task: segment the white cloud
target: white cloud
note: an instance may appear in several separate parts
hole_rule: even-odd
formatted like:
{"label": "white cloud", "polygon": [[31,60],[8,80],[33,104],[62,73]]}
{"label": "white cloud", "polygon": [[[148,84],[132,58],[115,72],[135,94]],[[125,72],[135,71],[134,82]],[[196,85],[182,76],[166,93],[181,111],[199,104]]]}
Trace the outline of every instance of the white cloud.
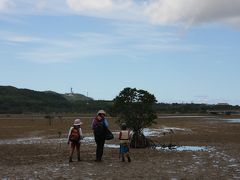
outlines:
{"label": "white cloud", "polygon": [[41,38],[22,36],[17,36],[13,35],[8,37],[4,39],[9,42],[34,43],[34,46],[29,47],[23,50],[16,55],[20,59],[34,62],[39,63],[54,63],[65,62],[63,63],[90,58],[96,56],[106,55],[110,55],[116,52],[117,50],[110,46],[115,43],[107,36],[101,34],[95,33],[81,33],[79,34],[75,34],[71,36],[67,36],[67,37],[63,39],[47,38]]}
{"label": "white cloud", "polygon": [[[101,57],[126,57],[131,56],[140,59],[148,53],[159,53],[165,51],[187,51],[200,50],[205,47],[193,44],[177,43],[182,39],[178,39],[176,34],[174,34],[167,32],[157,32],[153,29],[149,28],[142,31],[138,27],[131,24],[125,29],[121,29],[117,25],[119,32],[108,34],[85,32],[81,32],[68,35],[62,39],[38,37],[32,37],[16,35],[8,36],[7,41],[18,43],[32,43],[30,46],[17,53],[18,58],[39,63],[51,63],[75,61],[90,59],[97,57],[101,59]],[[136,33],[133,38],[133,32]]]}
{"label": "white cloud", "polygon": [[107,15],[109,15],[109,18],[112,14],[114,16],[115,12],[117,15],[119,12],[119,11],[127,13],[130,13],[130,11],[135,11],[135,9],[141,7],[137,4],[139,3],[134,3],[134,0],[66,0],[66,4],[70,7],[69,8],[75,11],[89,12],[90,10],[93,14],[96,11],[103,13],[104,12],[107,10],[109,12],[111,11],[112,13]]}
{"label": "white cloud", "polygon": [[46,9],[47,7],[47,1],[45,0],[39,0],[36,5],[36,7],[40,10]]}
{"label": "white cloud", "polygon": [[30,42],[36,41],[40,40],[40,39],[29,36],[11,36],[13,37],[9,37],[5,38],[7,41],[19,43]]}
{"label": "white cloud", "polygon": [[41,42],[42,40],[41,38],[32,36],[26,35],[10,32],[0,31],[0,40],[1,40],[11,43],[32,43]]}
{"label": "white cloud", "polygon": [[149,17],[152,23],[161,24],[180,24],[191,25],[204,23],[217,22],[226,22],[235,20],[235,23],[240,23],[239,19],[240,17],[240,0],[153,0],[146,5],[145,11],[145,15]]}
{"label": "white cloud", "polygon": [[131,22],[116,22],[111,24],[111,31],[103,32],[80,31],[78,32],[74,30],[66,34],[60,38],[39,34],[35,32],[27,33],[22,33],[6,31],[0,31],[0,42],[9,46],[20,49],[16,54],[16,57],[24,60],[37,62],[40,63],[52,63],[73,61],[77,61],[87,59],[91,59],[95,57],[124,57],[131,56],[137,59],[141,59],[144,55],[155,53],[160,53],[164,51],[184,51],[182,52],[191,51],[198,51],[205,47],[201,45],[186,43],[175,31],[164,31],[157,27],[152,26],[148,24],[142,24]]}
{"label": "white cloud", "polygon": [[23,52],[18,55],[18,58],[34,62],[38,63],[42,63],[46,64],[53,63],[66,62],[70,61],[72,56],[71,52],[62,52],[58,50],[60,49],[51,48],[51,50],[48,46],[48,48],[37,49],[37,50],[30,52]]}
{"label": "white cloud", "polygon": [[103,18],[130,20],[145,22],[150,22],[154,24],[167,25],[183,25],[187,28],[196,25],[206,23],[225,23],[240,26],[240,0],[34,0],[0,0],[0,12],[20,14],[24,14],[26,15],[30,14],[67,15],[78,14]]}
{"label": "white cloud", "polygon": [[108,10],[112,9],[113,5],[113,4],[112,0],[67,0],[67,2],[68,6],[74,10],[79,11],[98,10]]}
{"label": "white cloud", "polygon": [[15,4],[10,0],[0,0],[0,12],[4,12],[8,10],[13,7],[15,7]]}
{"label": "white cloud", "polygon": [[143,7],[137,4],[132,0],[66,0],[69,9],[69,13],[73,13],[83,15],[94,17],[104,18],[122,20],[126,20],[143,21],[143,16],[141,12],[143,12]]}

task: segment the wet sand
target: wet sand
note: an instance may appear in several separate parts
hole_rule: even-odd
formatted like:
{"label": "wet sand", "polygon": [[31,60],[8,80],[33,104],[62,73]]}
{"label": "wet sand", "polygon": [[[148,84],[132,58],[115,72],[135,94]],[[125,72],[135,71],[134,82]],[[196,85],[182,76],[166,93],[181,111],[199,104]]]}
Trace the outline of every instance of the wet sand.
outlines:
{"label": "wet sand", "polygon": [[[240,123],[224,120],[230,118],[238,120],[239,116],[185,116],[159,117],[156,124],[144,130],[146,135],[157,144],[168,144],[170,143],[178,145],[178,149],[169,150],[168,148],[162,148],[130,149],[132,159],[131,163],[124,163],[120,162],[119,158],[118,139],[106,141],[107,145],[104,150],[103,162],[99,163],[94,162],[95,154],[95,145],[90,127],[91,119],[88,115],[81,119],[84,123],[82,128],[85,137],[81,147],[81,161],[77,162],[75,156],[73,163],[68,164],[68,147],[66,141],[67,132],[75,117],[68,116],[61,119],[55,118],[49,127],[49,121],[40,116],[19,116],[16,115],[12,116],[0,116],[0,178],[3,179],[180,179],[240,179]],[[117,132],[120,128],[114,123],[114,119],[110,118],[110,127],[113,132]]]}

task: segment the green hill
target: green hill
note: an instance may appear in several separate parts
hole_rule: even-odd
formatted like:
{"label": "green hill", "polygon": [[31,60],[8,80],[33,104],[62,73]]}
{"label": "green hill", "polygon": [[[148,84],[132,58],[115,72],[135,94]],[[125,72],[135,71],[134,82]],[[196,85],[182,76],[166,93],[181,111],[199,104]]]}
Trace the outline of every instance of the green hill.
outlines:
{"label": "green hill", "polygon": [[52,103],[59,102],[66,102],[66,99],[59,94],[51,91],[45,92],[36,91],[27,89],[19,89],[15,87],[11,86],[0,86],[0,98],[4,100],[18,101],[22,101],[27,102],[25,101],[38,102],[45,102],[43,101],[50,102],[54,102]]}
{"label": "green hill", "polygon": [[[0,86],[0,114],[37,113],[67,113],[71,112],[78,113],[96,113],[99,109],[103,109],[107,111],[107,112],[111,112],[113,101],[97,101],[83,95],[75,93],[64,94],[60,94],[52,91],[47,91],[43,92],[26,89],[21,89],[11,86]],[[171,104],[163,103],[157,103],[155,106],[155,110],[159,113],[168,113],[170,114],[175,113],[179,114],[184,113],[205,113],[216,110],[237,110],[237,112],[240,112],[240,106],[225,105],[221,105],[193,104],[194,103],[186,104],[181,104],[175,103]]]}
{"label": "green hill", "polygon": [[93,101],[93,98],[88,97],[81,94],[73,93],[66,93],[68,94],[63,94],[63,97],[70,101]]}
{"label": "green hill", "polygon": [[70,102],[60,94],[51,92],[42,92],[26,89],[19,89],[15,87],[9,86],[0,86],[0,113],[17,113],[38,112],[49,112],[63,110],[68,110],[71,106]]}
{"label": "green hill", "polygon": [[84,96],[85,95],[74,93],[65,94],[61,94],[51,91],[43,91],[45,92],[31,90],[27,89],[21,89],[11,86],[0,86],[0,114],[23,113],[51,113],[56,112],[56,113],[79,112],[95,112],[102,108],[109,109],[111,103],[103,101],[94,101],[92,98]]}

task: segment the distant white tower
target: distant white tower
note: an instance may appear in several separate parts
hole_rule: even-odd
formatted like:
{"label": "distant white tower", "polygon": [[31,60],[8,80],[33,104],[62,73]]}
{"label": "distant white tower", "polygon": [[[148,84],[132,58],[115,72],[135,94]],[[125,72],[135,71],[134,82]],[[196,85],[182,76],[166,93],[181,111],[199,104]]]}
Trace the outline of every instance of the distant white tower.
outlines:
{"label": "distant white tower", "polygon": [[74,96],[73,90],[71,86],[70,93],[66,93],[68,97],[69,96]]}

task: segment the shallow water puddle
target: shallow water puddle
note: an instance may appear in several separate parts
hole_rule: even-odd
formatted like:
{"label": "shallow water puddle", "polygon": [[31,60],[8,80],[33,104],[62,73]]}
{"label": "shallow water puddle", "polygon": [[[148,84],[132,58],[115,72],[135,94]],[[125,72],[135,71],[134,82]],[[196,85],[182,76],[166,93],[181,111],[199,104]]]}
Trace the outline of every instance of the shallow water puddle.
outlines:
{"label": "shallow water puddle", "polygon": [[240,123],[240,119],[239,118],[236,118],[232,119],[225,119],[223,120],[227,121],[231,123]]}
{"label": "shallow water puddle", "polygon": [[118,148],[121,146],[117,144],[105,144],[104,147],[109,148],[115,148],[113,149]]}
{"label": "shallow water puddle", "polygon": [[94,137],[90,136],[86,137],[84,137],[82,141],[83,142],[87,143],[91,143],[95,142]]}
{"label": "shallow water puddle", "polygon": [[158,119],[164,119],[179,118],[200,118],[211,117],[213,116],[204,116],[190,115],[186,116],[182,115],[176,116],[171,115],[173,116],[158,116]]}
{"label": "shallow water puddle", "polygon": [[167,151],[171,150],[172,151],[180,151],[178,152],[185,151],[208,151],[209,149],[207,147],[203,146],[172,146],[171,148],[167,147],[156,147],[157,150],[162,151],[162,150],[164,151],[168,150]]}
{"label": "shallow water puddle", "polygon": [[[0,139],[0,145],[6,144],[10,145],[19,144],[44,144],[55,143],[53,144],[60,143],[67,143],[67,138],[53,138],[49,139],[45,137],[31,137],[27,138],[28,137],[24,138],[8,139]],[[94,141],[94,137],[88,136],[90,137],[83,137],[85,138],[81,141],[88,144],[92,144]]]}
{"label": "shallow water puddle", "polygon": [[[44,143],[42,144],[57,143],[62,143],[67,142],[67,137],[65,138],[52,138],[41,136],[39,137],[28,137],[24,138],[8,139],[0,139],[0,145],[7,144],[39,144]],[[143,131],[144,135],[149,137],[158,136],[162,136],[162,135],[175,133],[177,131],[184,131],[189,132],[192,130],[188,129],[173,127],[162,127],[158,129],[148,128],[144,128]],[[90,144],[94,144],[95,142],[94,137],[89,134],[87,136],[83,138],[82,142],[85,143]],[[106,147],[112,148],[116,148],[115,145],[107,145]],[[113,132],[114,133],[116,139],[118,132]]]}
{"label": "shallow water puddle", "polygon": [[[209,151],[210,149],[204,146],[172,146],[171,148],[167,147],[156,147],[156,150],[163,151],[161,150],[165,151],[166,150],[177,151],[181,152],[182,151]],[[108,148],[118,148],[121,146],[118,144],[105,144],[105,147]]]}
{"label": "shallow water puddle", "polygon": [[41,143],[42,137],[34,137],[30,138],[22,138],[12,139],[8,139],[0,140],[0,145],[5,144],[37,144]]}
{"label": "shallow water puddle", "polygon": [[155,129],[149,128],[145,128],[143,129],[143,133],[144,135],[149,137],[152,136],[159,136],[167,134],[172,134],[176,132],[177,131],[181,131],[192,132],[190,131],[192,130],[183,128],[171,127],[161,127],[163,128]]}

